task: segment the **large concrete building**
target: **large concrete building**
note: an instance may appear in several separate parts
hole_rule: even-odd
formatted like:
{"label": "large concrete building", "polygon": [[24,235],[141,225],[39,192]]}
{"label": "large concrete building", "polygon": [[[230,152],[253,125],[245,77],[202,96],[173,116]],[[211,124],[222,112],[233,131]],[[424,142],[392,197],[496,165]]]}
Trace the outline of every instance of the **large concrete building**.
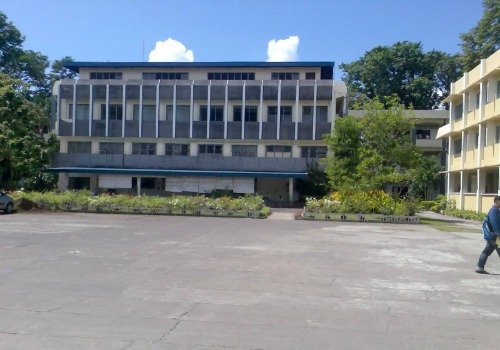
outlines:
{"label": "large concrete building", "polygon": [[448,198],[455,201],[458,209],[473,210],[479,212],[486,212],[492,205],[494,196],[499,195],[500,145],[500,50],[487,58],[482,60],[480,64],[452,85],[450,95],[445,101],[450,103],[449,123],[439,129],[437,138],[447,139],[449,144],[446,170],[447,182],[447,194]]}
{"label": "large concrete building", "polygon": [[141,194],[182,193],[206,193],[219,189],[231,190],[236,193],[258,193],[271,199],[284,200],[297,199],[296,179],[305,178],[311,161],[325,156],[327,150],[321,136],[331,131],[336,117],[345,114],[346,84],[333,80],[334,62],[292,62],[278,63],[244,62],[179,63],[69,62],[64,66],[80,74],[77,80],[61,80],[54,85],[55,106],[54,117],[61,150],[54,160],[51,170],[58,173],[60,190],[87,188],[95,192],[112,190],[121,193]]}

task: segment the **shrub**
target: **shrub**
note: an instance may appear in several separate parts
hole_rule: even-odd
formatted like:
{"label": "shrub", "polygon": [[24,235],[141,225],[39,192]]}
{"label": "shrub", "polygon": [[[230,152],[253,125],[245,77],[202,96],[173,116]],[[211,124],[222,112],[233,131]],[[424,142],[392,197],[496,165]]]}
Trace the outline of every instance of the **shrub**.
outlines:
{"label": "shrub", "polygon": [[461,210],[453,208],[449,208],[451,209],[447,209],[443,212],[447,215],[448,215],[468,220],[478,221],[482,221],[484,219],[485,215],[484,213],[478,213],[474,211],[468,210]]}

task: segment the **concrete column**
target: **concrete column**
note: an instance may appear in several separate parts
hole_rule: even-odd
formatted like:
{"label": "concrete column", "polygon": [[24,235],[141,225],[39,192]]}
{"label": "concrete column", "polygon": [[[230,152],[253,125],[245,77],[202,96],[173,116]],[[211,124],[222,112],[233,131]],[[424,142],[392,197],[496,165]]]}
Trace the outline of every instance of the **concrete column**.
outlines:
{"label": "concrete column", "polygon": [[482,203],[481,199],[481,195],[483,191],[481,189],[484,182],[481,176],[483,176],[486,174],[481,174],[481,170],[479,168],[475,171],[477,172],[476,177],[477,175],[477,181],[476,200],[476,212],[481,212],[481,203]]}
{"label": "concrete column", "polygon": [[[242,104],[241,123],[241,139],[245,139],[245,130],[246,106],[246,81],[243,81],[243,85]],[[226,91],[226,105],[227,103],[227,89]],[[227,126],[225,122],[225,124],[225,134]]]}
{"label": "concrete column", "polygon": [[294,186],[294,178],[289,178],[288,187],[289,201],[292,202],[293,202]]}
{"label": "concrete column", "polygon": [[141,194],[141,177],[137,177],[137,196],[140,196]]}
{"label": "concrete column", "polygon": [[122,118],[122,137],[125,137],[125,133],[126,115],[126,85],[123,85],[122,98],[122,109],[123,113]]}
{"label": "concrete column", "polygon": [[155,137],[158,138],[159,136],[159,123],[160,105],[160,99],[159,94],[160,80],[158,80],[158,83],[156,87],[156,126]]}
{"label": "concrete column", "polygon": [[173,108],[172,127],[172,137],[175,138],[176,136],[176,106],[177,102],[176,91],[177,84],[175,83],[173,87]]}
{"label": "concrete column", "polygon": [[109,84],[107,84],[106,87],[106,115],[105,132],[105,136],[108,137],[109,135],[109,111],[110,103],[109,88]]}
{"label": "concrete column", "polygon": [[77,101],[76,96],[76,87],[77,81],[75,81],[75,83],[73,86],[73,107],[71,112],[72,114],[72,136],[75,136],[76,124],[76,105]]}
{"label": "concrete column", "polygon": [[58,186],[58,190],[61,191],[65,191],[68,189],[69,181],[69,177],[68,173],[59,173]]}
{"label": "concrete column", "polygon": [[[60,122],[61,118],[61,86],[60,81],[57,86],[57,94],[56,113],[56,130],[58,131],[58,135],[60,135],[60,131],[59,128],[61,124]],[[90,128],[89,131],[90,133]]]}
{"label": "concrete column", "polygon": [[210,137],[210,128],[211,110],[211,81],[210,81],[208,86],[207,103],[207,134],[206,138],[209,139]]}
{"label": "concrete column", "polygon": [[460,185],[459,202],[459,208],[457,209],[463,209],[464,207],[464,198],[463,194],[464,190],[464,177],[463,170],[460,170]]}
{"label": "concrete column", "polygon": [[299,113],[300,113],[299,108],[299,95],[300,89],[299,80],[297,80],[296,89],[295,109],[295,128],[294,135],[295,135],[294,139],[297,140],[298,140],[298,131]]}
{"label": "concrete column", "polygon": [[279,80],[278,85],[278,92],[277,111],[277,122],[276,139],[279,140],[280,138],[280,132],[281,114],[281,80]]}
{"label": "concrete column", "polygon": [[156,146],[157,148],[157,153],[155,154],[160,155],[165,155],[165,143],[163,142],[158,142]]}
{"label": "concrete column", "polygon": [[263,139],[262,138],[262,129],[263,123],[262,125],[263,117],[263,86],[264,82],[262,79],[261,84],[260,94],[259,109],[259,140]]}
{"label": "concrete column", "polygon": [[316,115],[317,97],[317,82],[315,79],[314,83],[314,87],[313,102],[313,129],[312,134],[313,132],[312,139],[312,140],[316,140],[316,120],[317,116]]}
{"label": "concrete column", "polygon": [[[223,118],[224,122],[224,139],[227,139],[227,133],[228,113],[228,85],[229,85],[228,81],[226,81],[225,90],[224,110],[224,114]],[[245,88],[245,84],[243,87],[243,102],[244,100]],[[242,130],[242,139],[243,137],[244,130]]]}
{"label": "concrete column", "polygon": [[91,141],[91,154],[100,154],[99,143],[99,141]]}
{"label": "concrete column", "polygon": [[124,155],[131,155],[132,153],[132,142],[124,142]]}
{"label": "concrete column", "polygon": [[95,194],[99,193],[98,180],[98,176],[97,174],[94,174],[90,175],[90,186],[89,190],[93,193]]}
{"label": "concrete column", "polygon": [[190,138],[194,137],[193,136],[193,125],[194,107],[194,95],[193,97],[194,89],[194,81],[193,79],[191,86],[190,105]]}
{"label": "concrete column", "polygon": [[141,83],[140,87],[139,106],[139,137],[142,138],[142,118],[143,100],[143,86]]}

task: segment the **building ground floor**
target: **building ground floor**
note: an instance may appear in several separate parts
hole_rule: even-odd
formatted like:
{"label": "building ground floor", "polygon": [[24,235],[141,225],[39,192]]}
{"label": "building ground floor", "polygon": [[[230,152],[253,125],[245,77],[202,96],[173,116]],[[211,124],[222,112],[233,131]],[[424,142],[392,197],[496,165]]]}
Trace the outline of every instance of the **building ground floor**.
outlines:
{"label": "building ground floor", "polygon": [[447,173],[447,187],[448,199],[454,201],[457,209],[468,210],[485,213],[490,209],[493,204],[493,198],[500,194],[499,176],[500,166],[492,166],[466,170],[452,171]]}
{"label": "building ground floor", "polygon": [[202,194],[207,195],[216,192],[239,195],[252,194],[258,194],[271,202],[297,202],[300,198],[297,184],[299,180],[306,177],[308,173],[277,173],[227,172],[161,171],[142,171],[130,169],[101,169],[97,170],[88,168],[64,172],[59,172],[58,188],[60,191],[86,189],[96,194],[101,193],[111,193],[120,194],[165,196],[175,194],[185,194],[189,195]]}

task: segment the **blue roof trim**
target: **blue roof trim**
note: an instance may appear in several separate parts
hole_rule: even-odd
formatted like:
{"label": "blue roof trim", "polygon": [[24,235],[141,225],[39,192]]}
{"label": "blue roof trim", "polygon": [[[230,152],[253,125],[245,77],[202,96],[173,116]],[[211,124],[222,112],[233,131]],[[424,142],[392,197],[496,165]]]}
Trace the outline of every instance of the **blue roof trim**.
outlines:
{"label": "blue roof trim", "polygon": [[228,171],[183,170],[170,170],[148,169],[133,169],[97,168],[70,167],[63,168],[49,168],[48,171],[58,173],[73,173],[96,174],[136,175],[147,175],[156,176],[160,175],[171,176],[204,176],[227,177],[256,177],[279,178],[304,178],[308,176],[307,172],[272,172]]}
{"label": "blue roof trim", "polygon": [[336,63],[327,61],[313,62],[309,61],[305,62],[233,62],[72,62],[67,61],[62,63],[64,67],[76,72],[79,72],[79,68],[83,67],[90,68],[174,68],[252,68],[303,67],[334,67]]}

